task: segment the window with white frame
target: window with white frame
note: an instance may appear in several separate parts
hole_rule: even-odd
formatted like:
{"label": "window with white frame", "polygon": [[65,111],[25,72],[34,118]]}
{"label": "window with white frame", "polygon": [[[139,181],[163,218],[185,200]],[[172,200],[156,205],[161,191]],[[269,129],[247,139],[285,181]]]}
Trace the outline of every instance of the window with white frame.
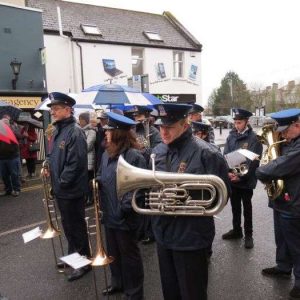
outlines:
{"label": "window with white frame", "polygon": [[132,48],[132,75],[142,75],[143,73],[143,56],[144,50],[141,48]]}
{"label": "window with white frame", "polygon": [[176,78],[183,78],[183,68],[184,52],[180,51],[173,51],[173,77]]}

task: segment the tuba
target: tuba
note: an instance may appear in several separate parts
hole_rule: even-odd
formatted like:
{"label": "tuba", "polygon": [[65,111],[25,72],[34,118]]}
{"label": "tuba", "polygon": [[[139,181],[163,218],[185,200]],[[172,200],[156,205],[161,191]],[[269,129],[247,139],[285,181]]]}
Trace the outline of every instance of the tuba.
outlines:
{"label": "tuba", "polygon": [[[279,144],[287,141],[284,139],[280,141],[280,134],[275,131],[275,124],[268,124],[263,126],[261,130],[256,134],[261,143],[267,146],[267,149],[263,152],[261,161],[259,165],[264,165],[277,158],[280,154],[279,148]],[[284,188],[284,184],[283,180],[274,180],[270,183],[267,183],[265,187],[269,199],[274,200],[282,193]]]}
{"label": "tuba", "polygon": [[[222,179],[214,175],[204,175],[188,174],[164,172],[160,171],[155,171],[155,162],[154,164],[155,155],[151,153],[152,164],[153,170],[151,171],[135,167],[127,163],[121,155],[119,158],[117,168],[117,189],[118,197],[121,198],[126,193],[130,191],[134,191],[132,201],[132,207],[137,213],[149,215],[193,216],[212,216],[218,213],[223,209],[227,202],[227,189]],[[150,208],[142,208],[138,206],[136,199],[137,192],[143,189],[150,189],[150,192],[146,194],[146,205]],[[200,199],[193,199],[191,195],[194,191],[201,195]]]}

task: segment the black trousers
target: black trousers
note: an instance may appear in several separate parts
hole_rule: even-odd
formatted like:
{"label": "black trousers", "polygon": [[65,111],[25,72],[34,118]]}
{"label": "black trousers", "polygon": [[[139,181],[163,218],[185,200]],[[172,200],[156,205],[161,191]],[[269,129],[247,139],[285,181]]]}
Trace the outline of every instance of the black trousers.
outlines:
{"label": "black trousers", "polygon": [[113,256],[115,260],[110,266],[112,281],[111,286],[119,288],[123,288],[126,299],[135,300],[143,300],[143,287],[144,275],[142,259],[139,247],[138,246],[135,232],[115,229],[105,227],[108,255]]}
{"label": "black trousers", "polygon": [[27,159],[26,160],[26,165],[28,173],[28,174],[32,174],[35,173],[36,167],[36,160],[38,159],[34,158],[29,158]]}
{"label": "black trousers", "polygon": [[244,226],[245,235],[248,236],[252,236],[253,231],[252,214],[252,205],[251,201],[253,194],[253,190],[251,189],[241,189],[233,187],[232,188],[232,195],[230,199],[231,201],[232,210],[233,218],[233,229],[236,231],[241,231],[241,208],[243,203]]}
{"label": "black trousers", "polygon": [[67,239],[68,243],[68,254],[76,252],[80,254],[85,256],[90,257],[90,252],[87,231],[85,219],[85,204],[84,197],[73,199],[66,199],[56,198],[57,202],[61,215],[61,220],[65,235]]}
{"label": "black trousers", "polygon": [[295,286],[300,287],[300,218],[294,218],[274,210],[274,228],[276,247],[276,259],[277,267],[281,270],[288,272],[293,270],[295,278]]}
{"label": "black trousers", "polygon": [[157,243],[157,246],[161,280],[164,300],[207,300],[208,271],[207,256],[207,249],[203,249],[191,251],[178,251],[167,249]]}

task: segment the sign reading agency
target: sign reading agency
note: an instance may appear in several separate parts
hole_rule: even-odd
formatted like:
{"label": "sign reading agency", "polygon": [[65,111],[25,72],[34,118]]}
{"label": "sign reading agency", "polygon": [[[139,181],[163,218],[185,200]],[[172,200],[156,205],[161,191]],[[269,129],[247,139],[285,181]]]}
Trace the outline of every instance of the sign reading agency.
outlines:
{"label": "sign reading agency", "polygon": [[32,109],[36,107],[41,101],[41,97],[23,96],[0,96],[0,100],[17,107],[22,109],[23,108],[27,108]]}

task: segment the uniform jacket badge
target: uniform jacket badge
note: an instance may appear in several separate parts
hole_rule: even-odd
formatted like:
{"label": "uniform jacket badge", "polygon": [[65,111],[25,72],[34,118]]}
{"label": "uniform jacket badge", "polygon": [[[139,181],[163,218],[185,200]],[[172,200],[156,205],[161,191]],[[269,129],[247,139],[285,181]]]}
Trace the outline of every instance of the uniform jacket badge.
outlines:
{"label": "uniform jacket badge", "polygon": [[183,162],[180,162],[178,170],[178,173],[185,173],[187,165],[186,163],[182,161]]}

